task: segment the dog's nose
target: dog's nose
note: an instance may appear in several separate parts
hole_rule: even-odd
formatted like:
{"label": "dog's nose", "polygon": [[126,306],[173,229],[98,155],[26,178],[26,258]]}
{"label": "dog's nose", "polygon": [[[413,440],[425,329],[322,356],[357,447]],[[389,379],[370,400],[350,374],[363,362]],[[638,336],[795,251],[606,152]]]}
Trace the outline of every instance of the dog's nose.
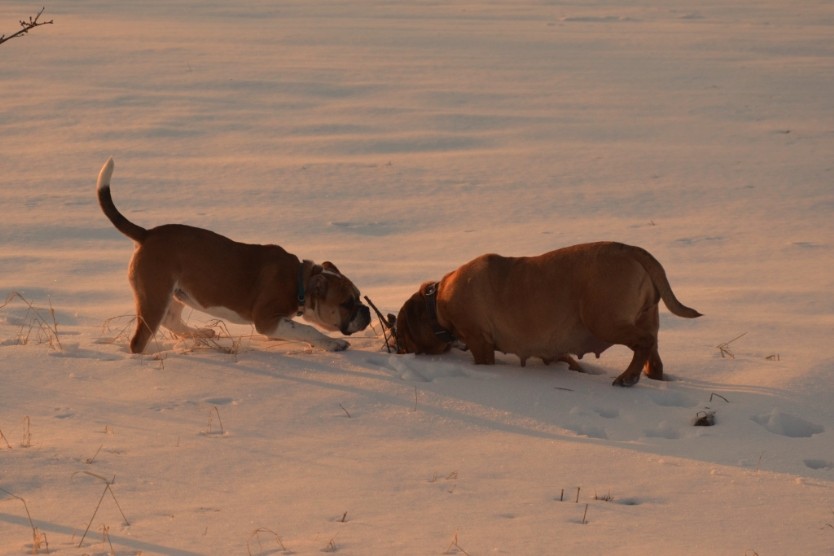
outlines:
{"label": "dog's nose", "polygon": [[370,311],[368,307],[360,304],[359,306],[354,309],[353,317],[346,323],[342,326],[341,331],[343,334],[348,335],[365,329],[370,323]]}
{"label": "dog's nose", "polygon": [[358,316],[360,316],[363,324],[362,328],[364,329],[370,322],[370,310],[368,306],[361,305],[360,307]]}

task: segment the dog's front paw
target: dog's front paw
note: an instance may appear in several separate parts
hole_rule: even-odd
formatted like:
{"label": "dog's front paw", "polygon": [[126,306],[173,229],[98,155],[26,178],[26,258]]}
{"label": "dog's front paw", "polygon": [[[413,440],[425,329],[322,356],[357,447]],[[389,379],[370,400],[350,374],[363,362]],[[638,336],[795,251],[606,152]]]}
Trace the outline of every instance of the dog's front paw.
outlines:
{"label": "dog's front paw", "polygon": [[334,352],[347,350],[350,344],[347,341],[339,339],[330,339],[321,342],[317,345],[321,348],[325,350]]}

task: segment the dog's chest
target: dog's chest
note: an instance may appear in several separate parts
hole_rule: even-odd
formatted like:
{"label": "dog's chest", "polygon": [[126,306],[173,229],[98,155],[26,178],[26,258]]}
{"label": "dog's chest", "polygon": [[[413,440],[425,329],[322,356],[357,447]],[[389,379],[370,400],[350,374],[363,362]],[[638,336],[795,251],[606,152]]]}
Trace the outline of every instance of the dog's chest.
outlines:
{"label": "dog's chest", "polygon": [[178,287],[174,291],[174,297],[183,304],[199,311],[203,312],[220,319],[237,324],[250,324],[251,321],[243,317],[235,311],[223,306],[214,306],[206,307],[202,305],[191,295],[184,288]]}

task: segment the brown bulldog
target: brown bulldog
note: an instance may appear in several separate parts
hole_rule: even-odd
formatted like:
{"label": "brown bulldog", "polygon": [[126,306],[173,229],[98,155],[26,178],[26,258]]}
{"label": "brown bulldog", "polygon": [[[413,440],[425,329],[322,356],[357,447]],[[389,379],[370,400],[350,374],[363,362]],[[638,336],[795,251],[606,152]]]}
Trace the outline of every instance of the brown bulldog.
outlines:
{"label": "brown bulldog", "polygon": [[554,360],[565,360],[574,368],[579,368],[569,355],[599,354],[614,344],[625,345],[634,351],[633,359],[625,371],[614,380],[615,385],[630,386],[638,382],[642,370],[652,379],[662,379],[663,371],[657,340],[659,325],[658,304],[661,299],[673,314],[687,318],[702,316],[698,312],[681,304],[674,295],[662,266],[651,254],[641,248],[612,242],[600,242],[572,246],[533,257],[504,257],[493,254],[480,256],[448,274],[438,283],[427,282],[404,304],[395,321],[397,349],[399,353],[438,354],[444,352],[457,340],[464,343],[472,353],[475,364],[495,364],[495,350],[518,355],[523,366],[529,357],[539,357],[547,363]]}
{"label": "brown bulldog", "polygon": [[137,326],[130,342],[132,353],[141,353],[160,325],[181,336],[212,337],[214,330],[190,328],[180,317],[185,306],[240,324],[253,324],[258,332],[270,338],[302,341],[319,348],[331,351],[345,350],[349,344],[345,340],[328,337],[312,327],[293,321],[292,316],[299,316],[327,330],[349,335],[367,327],[370,321],[370,310],[361,303],[359,290],[331,263],[315,264],[308,260],[302,261],[277,245],[258,245],[239,243],[210,231],[185,225],[171,224],[145,229],[131,222],[118,211],[111,198],[110,185],[114,164],[111,157],[101,169],[97,184],[98,200],[103,211],[117,229],[137,243],[127,272],[136,300]]}

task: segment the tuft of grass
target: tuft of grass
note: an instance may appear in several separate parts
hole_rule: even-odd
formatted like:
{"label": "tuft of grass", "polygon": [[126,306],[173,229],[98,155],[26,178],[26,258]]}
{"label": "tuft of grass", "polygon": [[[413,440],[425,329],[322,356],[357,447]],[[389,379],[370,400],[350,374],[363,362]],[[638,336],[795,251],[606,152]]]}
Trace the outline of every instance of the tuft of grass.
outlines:
{"label": "tuft of grass", "polygon": [[15,291],[8,295],[0,307],[0,311],[16,301],[22,302],[27,308],[17,333],[16,342],[21,345],[28,345],[32,340],[40,344],[46,343],[52,350],[63,351],[59,336],[58,325],[54,309],[50,299],[49,304],[48,315],[43,314],[44,310],[36,307],[20,293]]}

